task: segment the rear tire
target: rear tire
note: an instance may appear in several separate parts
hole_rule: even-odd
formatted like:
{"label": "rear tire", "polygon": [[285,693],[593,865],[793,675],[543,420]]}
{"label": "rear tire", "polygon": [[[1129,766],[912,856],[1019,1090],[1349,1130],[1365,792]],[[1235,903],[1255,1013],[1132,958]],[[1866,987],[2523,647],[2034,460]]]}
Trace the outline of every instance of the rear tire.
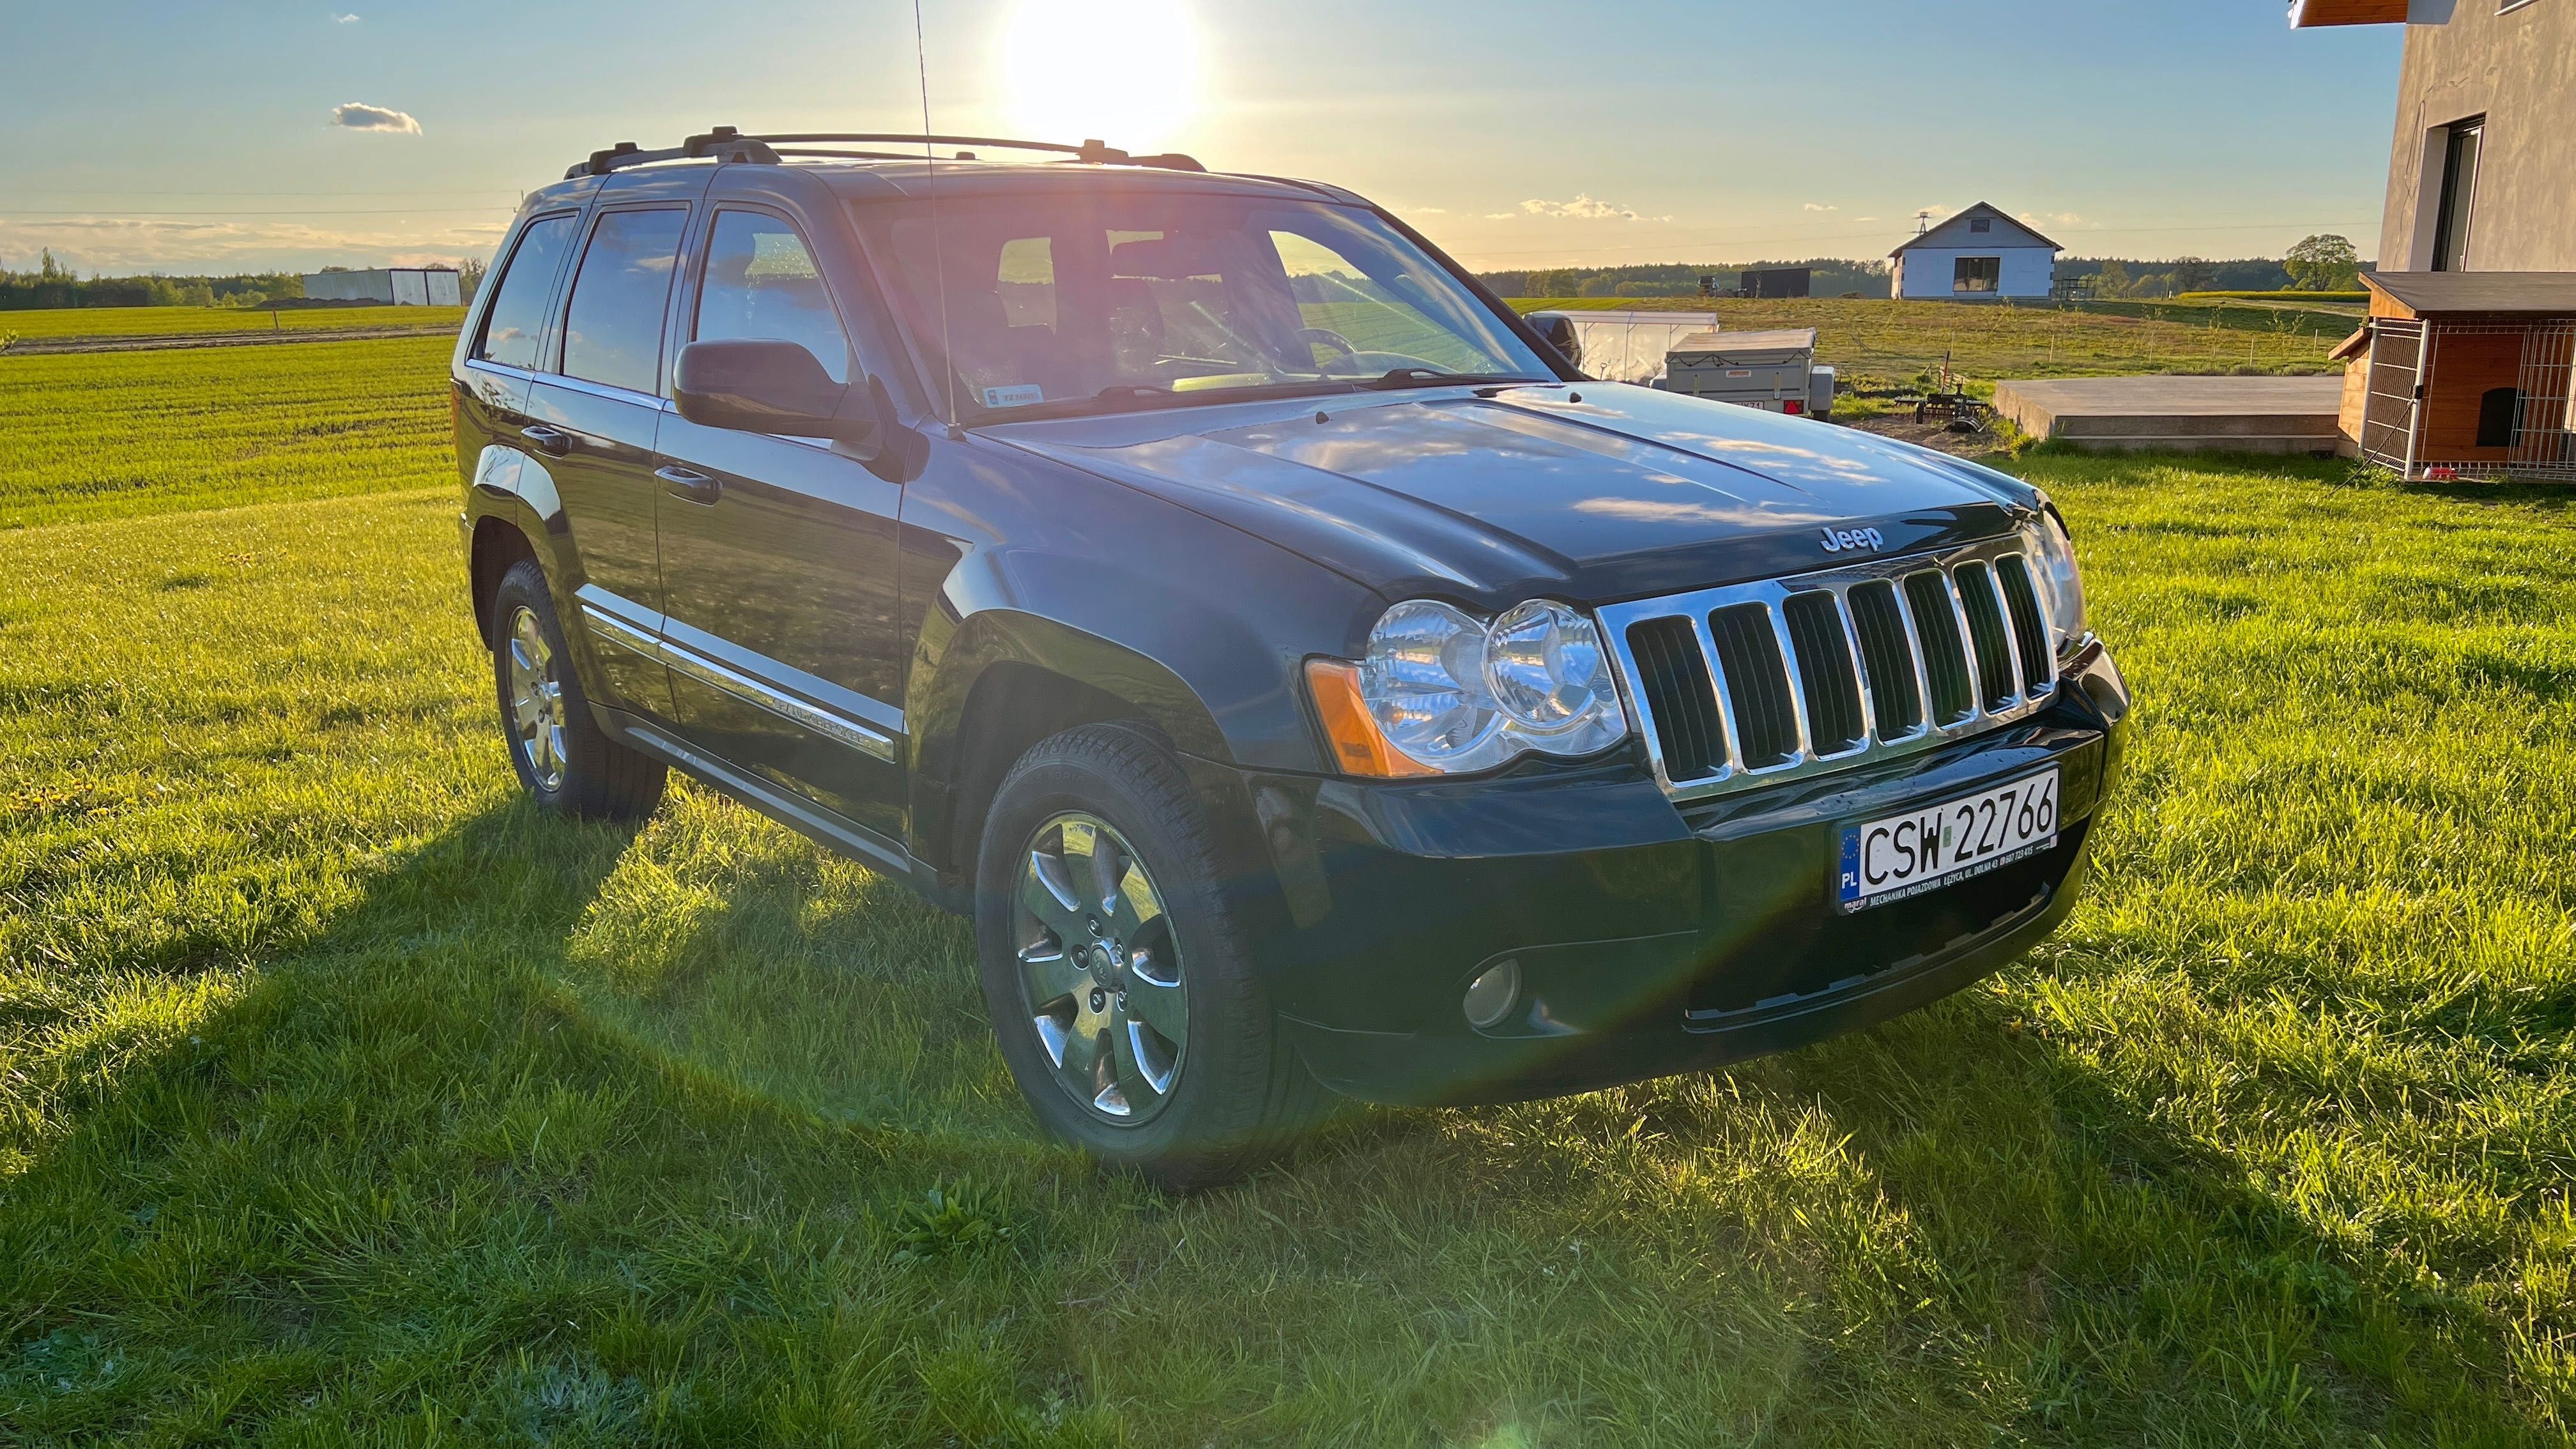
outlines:
{"label": "rear tire", "polygon": [[504,738],[522,785],[548,810],[580,818],[639,821],[651,815],[663,793],[668,775],[664,764],[608,738],[598,727],[565,644],[565,638],[542,571],[534,560],[522,559],[503,574],[490,609],[495,685]]}
{"label": "rear tire", "polygon": [[1030,1105],[1050,1134],[1175,1192],[1230,1182],[1278,1151],[1315,1119],[1328,1096],[1297,1057],[1253,972],[1239,929],[1216,886],[1223,874],[1204,815],[1177,763],[1157,744],[1131,727],[1085,726],[1043,741],[1022,758],[999,788],[987,818],[978,859],[976,921],[983,989],[1003,1054]]}

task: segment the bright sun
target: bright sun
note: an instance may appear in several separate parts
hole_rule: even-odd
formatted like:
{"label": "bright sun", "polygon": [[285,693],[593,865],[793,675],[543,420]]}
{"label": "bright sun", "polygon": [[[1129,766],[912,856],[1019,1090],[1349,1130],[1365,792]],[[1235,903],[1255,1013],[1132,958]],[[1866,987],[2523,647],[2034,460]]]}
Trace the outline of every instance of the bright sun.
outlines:
{"label": "bright sun", "polygon": [[1092,137],[1131,151],[1155,151],[1173,143],[1198,110],[1200,95],[1199,39],[1185,0],[1020,0],[1001,31],[1001,109],[1017,132],[1031,139],[1076,141]]}

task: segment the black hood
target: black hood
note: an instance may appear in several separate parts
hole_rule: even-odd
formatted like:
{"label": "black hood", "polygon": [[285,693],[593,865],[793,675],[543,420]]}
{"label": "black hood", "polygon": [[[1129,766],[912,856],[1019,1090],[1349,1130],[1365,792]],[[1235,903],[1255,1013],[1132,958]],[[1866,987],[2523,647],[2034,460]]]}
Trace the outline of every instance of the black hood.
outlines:
{"label": "black hood", "polygon": [[2010,477],[1856,430],[1619,384],[1577,384],[1410,392],[1159,410],[980,429],[983,435],[1161,496],[1289,548],[1394,597],[1442,596],[1493,609],[1539,594],[1592,604],[1822,569],[1858,556],[1826,548],[1828,530],[1876,529],[1888,554],[1996,535],[2039,496]]}

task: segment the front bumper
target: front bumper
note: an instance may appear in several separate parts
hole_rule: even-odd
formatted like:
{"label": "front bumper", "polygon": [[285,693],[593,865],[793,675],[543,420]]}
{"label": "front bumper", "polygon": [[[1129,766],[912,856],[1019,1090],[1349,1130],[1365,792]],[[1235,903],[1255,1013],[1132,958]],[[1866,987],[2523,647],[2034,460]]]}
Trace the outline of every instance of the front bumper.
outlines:
{"label": "front bumper", "polygon": [[[2054,704],[2024,721],[1923,754],[1679,809],[1634,767],[1393,786],[1192,766],[1235,863],[1234,895],[1250,953],[1308,1066],[1333,1089],[1370,1100],[1414,1103],[1520,1100],[1711,1067],[1853,1031],[1942,997],[2008,963],[2050,933],[2074,906],[2086,870],[2093,817],[2117,770],[2128,696],[2116,669],[2097,644],[2069,665]],[[1981,789],[2054,762],[2061,768],[2061,826],[2052,849],[1913,899],[1849,915],[1834,905],[1841,826]],[[1493,1030],[1471,1029],[1459,1005],[1468,981],[1508,958],[1524,980],[1520,1008]]]}

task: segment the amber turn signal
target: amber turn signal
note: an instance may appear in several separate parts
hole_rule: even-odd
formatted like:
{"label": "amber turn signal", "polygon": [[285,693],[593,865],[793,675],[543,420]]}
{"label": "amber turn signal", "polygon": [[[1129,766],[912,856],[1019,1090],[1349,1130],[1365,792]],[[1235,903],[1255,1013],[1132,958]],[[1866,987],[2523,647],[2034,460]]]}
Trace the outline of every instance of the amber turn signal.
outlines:
{"label": "amber turn signal", "polygon": [[1427,777],[1438,772],[1395,749],[1378,728],[1361,693],[1359,666],[1339,660],[1312,659],[1305,668],[1317,712],[1338,766],[1349,775],[1373,778]]}

